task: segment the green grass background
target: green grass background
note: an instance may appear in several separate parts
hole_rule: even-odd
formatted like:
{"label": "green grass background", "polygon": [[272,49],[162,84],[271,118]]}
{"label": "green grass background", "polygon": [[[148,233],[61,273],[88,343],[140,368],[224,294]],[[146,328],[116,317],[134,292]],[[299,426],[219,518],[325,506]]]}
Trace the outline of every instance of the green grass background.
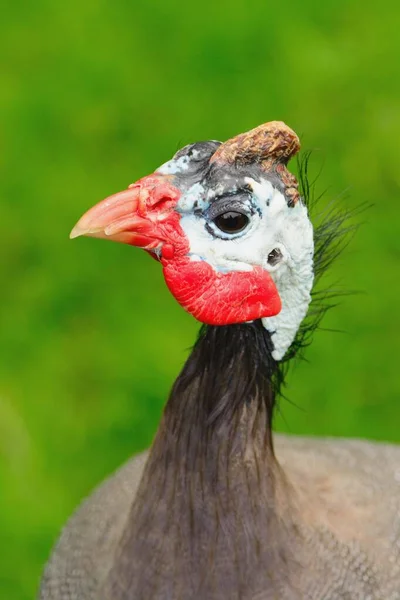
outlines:
{"label": "green grass background", "polygon": [[304,148],[313,150],[312,170],[320,173],[316,190],[326,192],[327,200],[347,190],[342,204],[352,207],[364,202],[374,205],[360,218],[365,223],[335,268],[331,278],[340,280],[344,288],[363,291],[348,298],[325,318],[324,327],[345,330],[344,334],[319,332],[307,354],[310,363],[298,363],[291,371],[287,393],[294,404],[283,401],[276,427],[293,433],[361,437],[400,441],[399,347],[400,85],[399,3],[351,0],[267,2],[263,0],[165,1],[90,0],[63,2],[41,0],[9,3],[0,17],[0,100],[1,122],[0,153],[0,322],[0,598],[7,600],[33,599],[43,565],[60,528],[77,503],[93,486],[131,455],[150,444],[169,389],[199,326],[176,304],[165,288],[158,264],[134,248],[90,239],[68,240],[69,231],[82,212],[99,200],[153,170],[184,144],[201,139],[224,139],[271,119],[283,119],[301,134]]}

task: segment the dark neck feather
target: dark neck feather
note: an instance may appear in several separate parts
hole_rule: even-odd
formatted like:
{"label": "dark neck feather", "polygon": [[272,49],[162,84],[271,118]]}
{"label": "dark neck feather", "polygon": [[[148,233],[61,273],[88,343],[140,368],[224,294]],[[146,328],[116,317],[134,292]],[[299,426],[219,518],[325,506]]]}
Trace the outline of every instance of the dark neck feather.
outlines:
{"label": "dark neck feather", "polygon": [[291,520],[283,516],[290,513],[288,505],[289,489],[273,453],[271,426],[275,395],[280,382],[280,371],[271,356],[271,343],[269,335],[260,322],[232,326],[203,328],[191,354],[173,387],[134,503],[110,574],[109,583],[114,600],[143,599],[191,598],[196,599],[247,598],[266,586],[278,592],[290,560],[295,539],[292,535]]}
{"label": "dark neck feather", "polygon": [[[165,411],[160,431],[163,446],[167,445],[175,457],[185,456],[189,469],[193,469],[199,460],[206,460],[207,455],[223,440],[234,442],[238,442],[245,412],[251,418],[255,419],[254,426],[257,427],[257,419],[262,419],[261,429],[264,449],[272,448],[271,431],[271,424],[279,373],[277,364],[271,357],[272,346],[269,334],[260,322],[220,327],[203,327],[191,354],[173,387]],[[252,444],[254,440],[250,439],[246,441]]]}

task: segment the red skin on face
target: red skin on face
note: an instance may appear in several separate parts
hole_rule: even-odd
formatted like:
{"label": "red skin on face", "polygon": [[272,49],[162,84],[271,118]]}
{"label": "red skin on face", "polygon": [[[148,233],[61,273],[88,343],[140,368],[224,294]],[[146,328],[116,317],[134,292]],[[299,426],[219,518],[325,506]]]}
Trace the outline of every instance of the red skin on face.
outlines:
{"label": "red skin on face", "polygon": [[281,309],[281,301],[276,287],[269,273],[257,265],[252,271],[234,271],[226,273],[215,271],[212,266],[205,261],[194,261],[189,258],[189,242],[180,225],[180,214],[174,210],[181,195],[180,190],[171,184],[172,177],[154,174],[143,178],[134,184],[126,191],[106,199],[88,211],[77,224],[78,234],[88,234],[124,242],[151,251],[161,248],[161,261],[166,282],[169,289],[181,306],[201,322],[211,325],[224,325],[249,321],[278,314]]}
{"label": "red skin on face", "polygon": [[[174,209],[165,221],[158,223],[159,237],[165,240],[161,254],[164,276],[169,289],[178,302],[199,321],[211,325],[224,325],[252,320],[278,314],[281,309],[281,301],[275,285],[269,273],[260,267],[254,267],[252,271],[223,273],[215,271],[206,261],[192,261],[189,256],[189,243],[180,225],[180,216]],[[157,190],[158,196],[172,208],[169,199],[177,203],[180,196],[179,190],[170,184],[163,183]],[[157,203],[152,207],[157,210]]]}

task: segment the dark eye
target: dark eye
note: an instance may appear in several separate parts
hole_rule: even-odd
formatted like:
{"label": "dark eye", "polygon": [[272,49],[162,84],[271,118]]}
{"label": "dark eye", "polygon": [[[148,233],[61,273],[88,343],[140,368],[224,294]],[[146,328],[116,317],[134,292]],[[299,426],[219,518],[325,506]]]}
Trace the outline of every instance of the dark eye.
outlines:
{"label": "dark eye", "polygon": [[247,226],[249,222],[249,218],[244,214],[234,211],[228,211],[217,216],[214,220],[214,224],[222,231],[226,233],[237,233],[243,230]]}

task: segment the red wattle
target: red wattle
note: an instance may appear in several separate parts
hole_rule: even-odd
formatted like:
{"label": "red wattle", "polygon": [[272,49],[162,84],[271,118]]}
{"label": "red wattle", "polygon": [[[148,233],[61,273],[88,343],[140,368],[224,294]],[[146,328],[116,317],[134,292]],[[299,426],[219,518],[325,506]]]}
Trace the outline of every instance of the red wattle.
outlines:
{"label": "red wattle", "polygon": [[281,301],[276,287],[269,273],[260,267],[256,267],[251,271],[246,272],[240,271],[225,273],[216,272],[206,261],[192,261],[186,258],[175,261],[166,261],[162,260],[165,279],[169,289],[180,304],[199,321],[211,325],[225,325],[249,321],[259,318],[273,316],[279,313],[281,309]]}

